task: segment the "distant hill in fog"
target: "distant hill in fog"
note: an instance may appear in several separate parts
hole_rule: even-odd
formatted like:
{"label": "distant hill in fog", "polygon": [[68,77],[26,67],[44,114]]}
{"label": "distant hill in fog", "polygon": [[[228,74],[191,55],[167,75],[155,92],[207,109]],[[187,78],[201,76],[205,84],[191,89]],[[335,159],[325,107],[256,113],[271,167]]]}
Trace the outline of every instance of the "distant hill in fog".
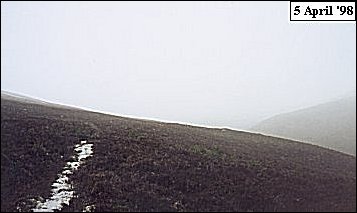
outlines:
{"label": "distant hill in fog", "polygon": [[308,142],[351,154],[356,155],[356,95],[350,97],[341,99],[323,104],[300,110],[275,116],[263,121],[252,128],[252,130],[267,134]]}

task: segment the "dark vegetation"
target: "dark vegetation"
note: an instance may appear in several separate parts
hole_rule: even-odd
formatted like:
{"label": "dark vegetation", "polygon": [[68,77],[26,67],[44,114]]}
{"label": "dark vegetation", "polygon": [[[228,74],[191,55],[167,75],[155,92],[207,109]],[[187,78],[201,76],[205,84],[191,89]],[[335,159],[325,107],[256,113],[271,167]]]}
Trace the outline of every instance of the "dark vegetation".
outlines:
{"label": "dark vegetation", "polygon": [[2,98],[1,103],[1,211],[26,211],[31,207],[27,201],[32,198],[38,199],[49,197],[51,185],[73,152],[74,145],[81,139],[85,139],[94,144],[94,155],[71,176],[77,195],[63,211],[82,211],[85,205],[95,205],[95,211],[356,211],[356,157],[320,147],[262,135],[223,129],[209,129],[197,127],[118,117],[79,110],[31,103],[27,103]]}

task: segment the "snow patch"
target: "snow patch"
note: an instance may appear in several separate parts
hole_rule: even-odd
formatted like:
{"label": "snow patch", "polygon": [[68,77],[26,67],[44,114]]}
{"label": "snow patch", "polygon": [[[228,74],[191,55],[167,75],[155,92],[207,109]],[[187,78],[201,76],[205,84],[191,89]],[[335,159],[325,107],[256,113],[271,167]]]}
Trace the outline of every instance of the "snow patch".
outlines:
{"label": "snow patch", "polygon": [[93,144],[88,144],[86,140],[81,140],[80,144],[76,144],[74,149],[76,153],[73,157],[74,161],[67,162],[62,171],[58,176],[56,180],[52,185],[51,193],[51,197],[47,199],[43,202],[37,201],[34,202],[37,203],[36,207],[31,210],[34,212],[53,212],[56,210],[61,210],[64,205],[69,205],[70,200],[74,197],[74,192],[73,185],[69,177],[76,170],[85,162],[84,160],[89,157],[92,156],[93,152],[92,148]]}

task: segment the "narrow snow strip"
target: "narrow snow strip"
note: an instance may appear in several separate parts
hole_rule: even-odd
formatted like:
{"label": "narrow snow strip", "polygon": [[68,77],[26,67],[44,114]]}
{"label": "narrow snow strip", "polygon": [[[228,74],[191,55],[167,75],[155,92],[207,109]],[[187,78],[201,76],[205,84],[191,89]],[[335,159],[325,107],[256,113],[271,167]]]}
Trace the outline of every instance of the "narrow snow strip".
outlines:
{"label": "narrow snow strip", "polygon": [[92,148],[93,144],[87,144],[87,141],[83,140],[75,146],[76,153],[73,157],[74,161],[67,162],[62,171],[58,176],[58,178],[52,185],[51,193],[51,197],[43,202],[37,201],[36,207],[31,211],[36,212],[53,212],[56,210],[61,210],[64,205],[69,205],[70,200],[74,197],[74,189],[69,177],[76,170],[84,163],[86,158],[87,158],[93,154]]}

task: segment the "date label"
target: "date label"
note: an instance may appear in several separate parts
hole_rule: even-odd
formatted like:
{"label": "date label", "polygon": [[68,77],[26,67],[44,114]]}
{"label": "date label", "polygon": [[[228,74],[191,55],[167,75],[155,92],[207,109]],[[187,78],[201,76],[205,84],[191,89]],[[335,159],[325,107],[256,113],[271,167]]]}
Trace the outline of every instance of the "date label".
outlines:
{"label": "date label", "polygon": [[355,21],[355,2],[294,2],[290,1],[290,21]]}

